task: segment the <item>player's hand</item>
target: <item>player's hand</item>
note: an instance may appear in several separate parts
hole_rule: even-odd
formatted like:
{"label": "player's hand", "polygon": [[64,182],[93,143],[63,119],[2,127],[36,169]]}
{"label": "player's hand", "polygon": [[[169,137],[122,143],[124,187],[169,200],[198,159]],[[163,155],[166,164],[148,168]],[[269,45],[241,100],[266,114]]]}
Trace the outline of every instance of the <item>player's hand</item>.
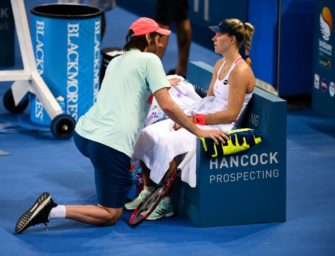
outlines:
{"label": "player's hand", "polygon": [[217,144],[222,143],[228,140],[229,140],[229,136],[227,132],[222,131],[218,130],[205,130],[199,129],[199,130],[196,135],[199,137],[210,138]]}

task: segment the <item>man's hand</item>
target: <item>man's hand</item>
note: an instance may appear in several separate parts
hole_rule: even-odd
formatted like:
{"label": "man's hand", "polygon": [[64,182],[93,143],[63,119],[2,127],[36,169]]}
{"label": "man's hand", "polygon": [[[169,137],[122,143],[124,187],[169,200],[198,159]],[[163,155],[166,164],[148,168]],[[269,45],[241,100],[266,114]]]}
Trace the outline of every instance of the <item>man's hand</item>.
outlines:
{"label": "man's hand", "polygon": [[[176,130],[177,130],[181,128],[181,127],[178,123],[174,123],[173,127],[175,131]],[[188,116],[188,117],[193,123],[193,116]]]}
{"label": "man's hand", "polygon": [[171,86],[173,86],[178,85],[181,80],[180,78],[174,77],[176,78],[172,78],[168,79],[169,82]]}

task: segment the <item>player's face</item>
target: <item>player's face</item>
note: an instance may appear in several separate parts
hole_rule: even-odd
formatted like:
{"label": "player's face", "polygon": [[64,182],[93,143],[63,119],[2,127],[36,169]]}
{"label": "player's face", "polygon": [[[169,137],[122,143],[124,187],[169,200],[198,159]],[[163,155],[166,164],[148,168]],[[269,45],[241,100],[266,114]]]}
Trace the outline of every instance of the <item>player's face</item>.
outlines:
{"label": "player's face", "polygon": [[154,39],[149,40],[149,42],[147,48],[147,52],[156,53],[157,53],[158,49],[162,47],[163,46],[160,40],[161,36],[158,34],[156,34],[154,38]]}
{"label": "player's face", "polygon": [[217,32],[213,38],[212,39],[212,40],[214,44],[214,49],[216,53],[223,54],[226,52],[233,43],[233,37],[226,33],[221,33]]}

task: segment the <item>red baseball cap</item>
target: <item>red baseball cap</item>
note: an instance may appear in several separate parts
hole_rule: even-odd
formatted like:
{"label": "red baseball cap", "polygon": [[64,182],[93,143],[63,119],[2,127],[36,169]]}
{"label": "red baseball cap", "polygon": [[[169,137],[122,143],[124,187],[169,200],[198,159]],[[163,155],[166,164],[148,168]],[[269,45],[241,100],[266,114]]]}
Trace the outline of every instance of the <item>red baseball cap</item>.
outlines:
{"label": "red baseball cap", "polygon": [[133,30],[135,36],[144,35],[148,33],[156,32],[162,35],[170,35],[171,31],[167,29],[160,28],[157,22],[156,22],[152,19],[144,17],[141,17],[131,24],[130,28],[129,29]]}

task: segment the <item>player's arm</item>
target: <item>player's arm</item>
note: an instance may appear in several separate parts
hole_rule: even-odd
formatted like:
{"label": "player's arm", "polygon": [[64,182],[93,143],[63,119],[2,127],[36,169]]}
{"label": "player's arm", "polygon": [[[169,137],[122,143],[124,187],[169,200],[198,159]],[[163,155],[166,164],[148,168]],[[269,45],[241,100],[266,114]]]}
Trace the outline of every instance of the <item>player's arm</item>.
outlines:
{"label": "player's arm", "polygon": [[197,127],[193,122],[191,118],[187,117],[170,96],[166,87],[158,90],[154,93],[155,97],[162,110],[174,121],[195,135],[199,137],[208,137],[213,139],[217,143],[225,141],[229,138],[224,132],[216,130],[203,130]]}

